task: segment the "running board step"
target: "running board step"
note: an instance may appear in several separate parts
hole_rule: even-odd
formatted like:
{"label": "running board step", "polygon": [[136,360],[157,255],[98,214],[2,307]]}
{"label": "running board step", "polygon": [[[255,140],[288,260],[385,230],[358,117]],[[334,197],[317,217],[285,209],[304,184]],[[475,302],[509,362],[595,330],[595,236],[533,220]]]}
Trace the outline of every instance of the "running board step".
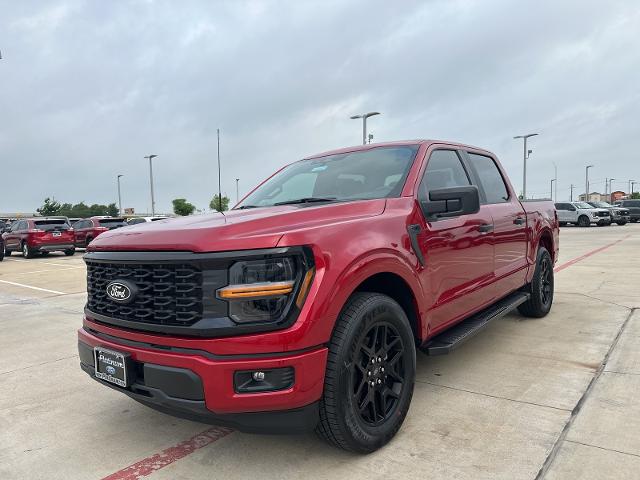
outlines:
{"label": "running board step", "polygon": [[493,320],[501,317],[510,312],[529,299],[530,294],[525,292],[516,292],[501,300],[490,307],[472,316],[438,335],[426,343],[421,350],[428,355],[442,355],[447,354],[481,331]]}

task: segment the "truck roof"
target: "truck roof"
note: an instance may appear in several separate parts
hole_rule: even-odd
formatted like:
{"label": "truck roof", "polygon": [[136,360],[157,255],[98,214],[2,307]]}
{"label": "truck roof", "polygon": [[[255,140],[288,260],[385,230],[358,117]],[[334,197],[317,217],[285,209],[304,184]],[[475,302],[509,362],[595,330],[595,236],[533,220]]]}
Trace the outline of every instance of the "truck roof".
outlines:
{"label": "truck roof", "polygon": [[433,144],[444,144],[462,148],[467,148],[487,153],[491,153],[488,150],[474,146],[451,141],[430,139],[416,139],[412,140],[404,140],[385,142],[347,147],[332,150],[308,156],[303,159],[319,158],[336,154],[347,153],[358,151],[363,151],[383,147],[417,145],[425,145],[429,146]]}

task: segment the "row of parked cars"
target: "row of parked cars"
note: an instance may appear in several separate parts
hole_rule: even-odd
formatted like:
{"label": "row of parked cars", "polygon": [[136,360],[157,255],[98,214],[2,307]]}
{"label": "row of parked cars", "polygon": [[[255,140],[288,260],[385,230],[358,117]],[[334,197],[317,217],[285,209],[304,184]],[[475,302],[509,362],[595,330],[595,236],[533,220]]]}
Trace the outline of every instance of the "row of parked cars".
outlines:
{"label": "row of parked cars", "polygon": [[101,233],[114,229],[136,224],[160,220],[168,218],[163,216],[151,217],[135,217],[128,219],[121,217],[98,216],[84,219],[69,219],[65,217],[40,217],[19,219],[8,225],[0,220],[0,259],[15,252],[19,252],[26,258],[31,258],[38,254],[46,255],[54,251],[64,252],[68,256],[74,255],[76,247],[84,248]]}
{"label": "row of parked cars", "polygon": [[607,202],[599,201],[583,202],[579,201],[575,202],[559,202],[555,204],[558,215],[560,226],[565,226],[568,224],[574,224],[583,227],[587,227],[593,224],[600,226],[610,225],[613,223],[620,225],[624,225],[631,222],[636,222],[640,221],[640,200],[622,200],[617,202],[613,205]]}

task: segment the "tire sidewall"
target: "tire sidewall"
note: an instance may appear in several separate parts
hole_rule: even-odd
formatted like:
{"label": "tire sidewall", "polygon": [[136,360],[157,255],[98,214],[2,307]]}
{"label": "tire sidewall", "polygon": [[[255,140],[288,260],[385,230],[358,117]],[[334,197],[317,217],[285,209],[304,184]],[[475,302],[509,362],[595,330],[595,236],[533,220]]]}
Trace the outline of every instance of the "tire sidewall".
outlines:
{"label": "tire sidewall", "polygon": [[[532,294],[536,296],[535,299],[544,315],[549,312],[553,304],[555,283],[553,272],[553,262],[550,254],[544,247],[540,247],[538,250],[536,262],[536,269],[532,285]],[[550,300],[548,305],[544,305],[541,298],[538,297],[540,289],[541,275],[541,264],[543,259],[547,259],[549,263],[551,271],[551,287]]]}
{"label": "tire sidewall", "polygon": [[[338,417],[344,420],[344,427],[351,443],[358,445],[357,449],[366,452],[374,451],[389,441],[399,429],[407,413],[412,396],[414,386],[416,357],[414,339],[409,322],[402,308],[390,298],[382,295],[376,295],[371,303],[367,303],[350,324],[347,333],[346,340],[337,352],[340,369],[337,390],[340,394],[340,399],[338,403]],[[396,421],[388,421],[381,425],[375,426],[368,425],[358,416],[351,393],[352,386],[350,365],[354,357],[357,343],[359,339],[371,326],[380,321],[385,321],[395,326],[401,336],[405,350],[405,380],[401,397],[393,415]]]}

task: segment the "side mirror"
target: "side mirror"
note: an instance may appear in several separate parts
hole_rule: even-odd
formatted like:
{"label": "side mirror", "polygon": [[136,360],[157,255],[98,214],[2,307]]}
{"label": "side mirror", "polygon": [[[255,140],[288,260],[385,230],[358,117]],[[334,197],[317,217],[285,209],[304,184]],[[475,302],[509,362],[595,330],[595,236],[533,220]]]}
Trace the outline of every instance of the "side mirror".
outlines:
{"label": "side mirror", "polygon": [[429,198],[420,200],[421,207],[426,217],[432,220],[437,219],[477,213],[480,208],[479,192],[476,186],[463,186],[434,190],[429,193]]}

